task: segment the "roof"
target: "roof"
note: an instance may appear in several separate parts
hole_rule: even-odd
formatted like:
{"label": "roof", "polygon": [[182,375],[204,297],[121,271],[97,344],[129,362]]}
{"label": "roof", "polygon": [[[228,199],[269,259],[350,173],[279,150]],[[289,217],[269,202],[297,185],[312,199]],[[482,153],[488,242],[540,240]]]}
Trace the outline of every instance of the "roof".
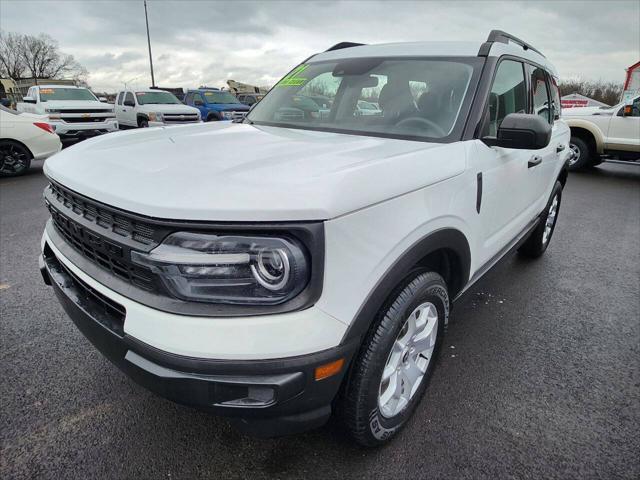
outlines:
{"label": "roof", "polygon": [[[520,40],[513,38],[516,40],[504,39],[490,43],[449,41],[435,41],[409,42],[348,46],[319,53],[311,57],[309,61],[328,61],[352,58],[381,57],[439,57],[466,56],[475,57],[479,56],[482,47],[488,52],[486,56],[497,57],[504,55],[512,55],[526,59],[541,65],[551,72],[554,76],[558,76],[557,70],[545,57],[529,45],[523,47]],[[349,45],[348,41],[342,44]],[[336,48],[339,44],[331,48]]]}

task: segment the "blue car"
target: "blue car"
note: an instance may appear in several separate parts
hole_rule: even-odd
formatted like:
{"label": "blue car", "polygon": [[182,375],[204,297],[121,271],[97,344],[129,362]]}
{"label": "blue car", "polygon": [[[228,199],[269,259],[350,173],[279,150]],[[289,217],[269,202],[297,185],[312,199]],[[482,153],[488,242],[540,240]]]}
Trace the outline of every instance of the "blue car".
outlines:
{"label": "blue car", "polygon": [[201,118],[205,121],[236,120],[242,120],[250,109],[250,107],[241,103],[232,93],[218,89],[204,88],[195,90],[189,90],[186,94],[184,103],[199,109],[201,114]]}

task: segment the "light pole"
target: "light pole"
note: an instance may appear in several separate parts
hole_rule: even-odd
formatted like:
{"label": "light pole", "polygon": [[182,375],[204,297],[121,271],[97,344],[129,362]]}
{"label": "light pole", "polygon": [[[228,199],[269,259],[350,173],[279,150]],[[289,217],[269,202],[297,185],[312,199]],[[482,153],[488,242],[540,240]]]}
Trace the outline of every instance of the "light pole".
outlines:
{"label": "light pole", "polygon": [[148,46],[150,66],[151,77],[152,83],[152,87],[155,87],[155,82],[153,68],[152,56],[150,40],[149,27],[147,11],[147,4],[146,0],[144,0],[145,17],[146,25],[147,38],[148,42]]}

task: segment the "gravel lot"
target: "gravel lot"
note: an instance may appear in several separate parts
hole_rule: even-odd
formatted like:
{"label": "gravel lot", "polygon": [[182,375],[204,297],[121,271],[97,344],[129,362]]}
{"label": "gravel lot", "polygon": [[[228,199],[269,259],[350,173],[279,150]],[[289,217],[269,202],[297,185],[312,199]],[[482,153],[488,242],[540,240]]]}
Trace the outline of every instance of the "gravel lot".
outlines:
{"label": "gravel lot", "polygon": [[456,305],[431,387],[409,426],[385,449],[367,450],[353,446],[336,424],[296,437],[262,440],[241,436],[223,420],[159,399],[130,381],[97,352],[66,317],[50,289],[43,284],[37,266],[40,238],[47,216],[40,197],[46,182],[41,170],[42,162],[36,162],[26,177],[0,180],[0,376],[1,398],[0,439],[0,478],[119,478],[197,478],[473,478],[636,478],[640,477],[640,199],[640,167],[606,164],[589,172],[570,175],[555,236],[545,256],[535,263],[512,256],[483,279]]}

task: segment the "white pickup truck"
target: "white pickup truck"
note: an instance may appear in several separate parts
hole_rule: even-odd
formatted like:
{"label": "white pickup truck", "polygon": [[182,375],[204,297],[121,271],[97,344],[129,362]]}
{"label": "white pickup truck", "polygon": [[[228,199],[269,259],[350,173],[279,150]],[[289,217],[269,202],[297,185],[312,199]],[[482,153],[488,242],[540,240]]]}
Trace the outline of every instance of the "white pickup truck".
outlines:
{"label": "white pickup truck", "polygon": [[603,161],[605,156],[614,156],[621,160],[636,161],[640,159],[640,95],[627,102],[611,107],[593,107],[575,108],[563,110],[563,118],[571,129],[570,156],[568,167],[573,171],[597,165]]}
{"label": "white pickup truck", "polygon": [[118,123],[115,117],[114,107],[99,101],[88,89],[82,87],[53,85],[40,85],[31,87],[22,102],[18,102],[17,111],[44,115],[48,116],[50,124],[63,141],[82,139],[118,130]]}
{"label": "white pickup truck", "polygon": [[199,109],[184,104],[174,95],[170,92],[157,89],[144,89],[142,90],[125,90],[117,93],[115,109],[117,119],[121,127],[137,127],[164,126],[191,123],[199,123],[201,119]]}

